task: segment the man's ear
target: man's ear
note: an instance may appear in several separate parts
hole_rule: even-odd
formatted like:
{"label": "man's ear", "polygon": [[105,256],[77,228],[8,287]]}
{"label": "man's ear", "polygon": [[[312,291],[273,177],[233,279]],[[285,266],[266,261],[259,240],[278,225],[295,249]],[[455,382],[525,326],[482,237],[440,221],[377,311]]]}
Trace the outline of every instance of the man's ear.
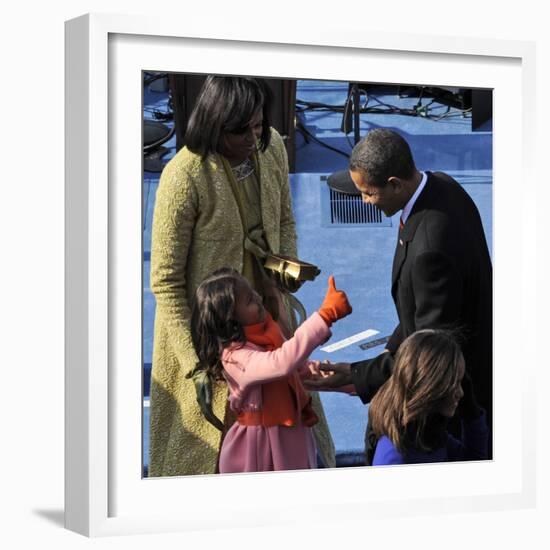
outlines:
{"label": "man's ear", "polygon": [[392,176],[388,178],[388,185],[389,185],[392,190],[393,188],[394,193],[399,194],[403,191],[404,187],[404,181],[400,178],[393,176]]}

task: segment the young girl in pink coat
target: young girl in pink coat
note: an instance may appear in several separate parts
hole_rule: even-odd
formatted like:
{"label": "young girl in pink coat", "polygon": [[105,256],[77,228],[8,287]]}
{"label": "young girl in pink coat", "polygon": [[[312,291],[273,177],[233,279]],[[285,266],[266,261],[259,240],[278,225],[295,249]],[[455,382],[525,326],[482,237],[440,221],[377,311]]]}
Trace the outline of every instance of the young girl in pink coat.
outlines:
{"label": "young girl in pink coat", "polygon": [[301,381],[313,372],[319,375],[318,363],[307,360],[310,353],[329,338],[331,324],[352,312],[344,291],[336,291],[334,277],[330,277],[326,297],[318,312],[313,313],[296,331],[292,338],[285,340],[278,325],[264,308],[261,298],[251,287],[246,279],[233,269],[223,268],[215,272],[201,283],[196,292],[192,315],[192,336],[201,366],[213,377],[223,376],[228,383],[230,406],[237,416],[237,420],[228,431],[223,441],[219,461],[219,473],[249,472],[316,468],[316,449],[311,428],[318,420],[311,406],[311,399]]}

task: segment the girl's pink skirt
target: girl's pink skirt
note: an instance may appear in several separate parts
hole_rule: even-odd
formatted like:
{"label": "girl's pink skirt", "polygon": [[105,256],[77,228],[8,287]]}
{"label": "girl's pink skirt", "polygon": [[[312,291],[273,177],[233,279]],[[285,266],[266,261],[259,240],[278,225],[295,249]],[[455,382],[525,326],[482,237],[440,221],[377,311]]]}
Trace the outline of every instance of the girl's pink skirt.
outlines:
{"label": "girl's pink skirt", "polygon": [[243,426],[236,421],[231,427],[225,437],[221,448],[219,466],[220,473],[230,473],[306,469],[316,468],[316,447],[311,428],[301,425],[292,427],[278,426],[269,427],[261,426]]}

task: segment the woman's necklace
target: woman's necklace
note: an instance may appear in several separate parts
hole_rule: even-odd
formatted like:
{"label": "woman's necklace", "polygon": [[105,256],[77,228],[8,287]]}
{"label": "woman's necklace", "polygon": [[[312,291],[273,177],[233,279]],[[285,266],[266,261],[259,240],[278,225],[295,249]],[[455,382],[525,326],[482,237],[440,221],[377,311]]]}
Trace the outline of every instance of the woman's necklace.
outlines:
{"label": "woman's necklace", "polygon": [[254,164],[249,157],[245,161],[238,165],[231,168],[234,176],[237,181],[241,181],[251,175],[254,171]]}

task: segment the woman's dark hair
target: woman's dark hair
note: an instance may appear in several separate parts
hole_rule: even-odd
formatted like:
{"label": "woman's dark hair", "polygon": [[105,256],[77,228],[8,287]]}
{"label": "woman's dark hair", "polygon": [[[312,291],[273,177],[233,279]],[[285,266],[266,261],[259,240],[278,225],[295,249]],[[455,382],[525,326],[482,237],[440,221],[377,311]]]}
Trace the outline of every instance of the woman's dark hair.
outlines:
{"label": "woman's dark hair", "polygon": [[263,111],[262,133],[260,139],[260,150],[264,152],[270,143],[271,133],[271,117],[272,93],[265,80],[259,78],[214,76],[210,75],[206,78],[189,119],[185,137],[186,147],[204,159],[209,153],[222,153],[222,141],[224,133],[238,133],[244,130],[259,109]]}
{"label": "woman's dark hair", "polygon": [[222,268],[215,271],[200,284],[195,293],[192,305],[191,320],[191,333],[193,344],[199,359],[200,368],[204,369],[214,378],[221,378],[221,368],[220,359],[223,349],[233,342],[245,342],[244,331],[241,324],[235,319],[235,307],[237,296],[237,286],[243,282],[243,276],[232,268]]}
{"label": "woman's dark hair", "polygon": [[460,367],[464,360],[460,347],[450,331],[425,329],[414,333],[404,340],[396,354],[393,373],[372,399],[369,409],[369,422],[375,434],[379,437],[386,435],[400,452],[404,452],[409,444],[423,451],[433,450],[425,432],[426,422],[430,416],[437,415],[442,405],[459,383]]}
{"label": "woman's dark hair", "polygon": [[376,187],[384,187],[391,176],[406,179],[412,177],[416,169],[410,148],[406,140],[399,134],[393,130],[379,128],[371,131],[353,149],[350,160],[349,167],[350,171],[358,171],[367,175],[370,184]]}

